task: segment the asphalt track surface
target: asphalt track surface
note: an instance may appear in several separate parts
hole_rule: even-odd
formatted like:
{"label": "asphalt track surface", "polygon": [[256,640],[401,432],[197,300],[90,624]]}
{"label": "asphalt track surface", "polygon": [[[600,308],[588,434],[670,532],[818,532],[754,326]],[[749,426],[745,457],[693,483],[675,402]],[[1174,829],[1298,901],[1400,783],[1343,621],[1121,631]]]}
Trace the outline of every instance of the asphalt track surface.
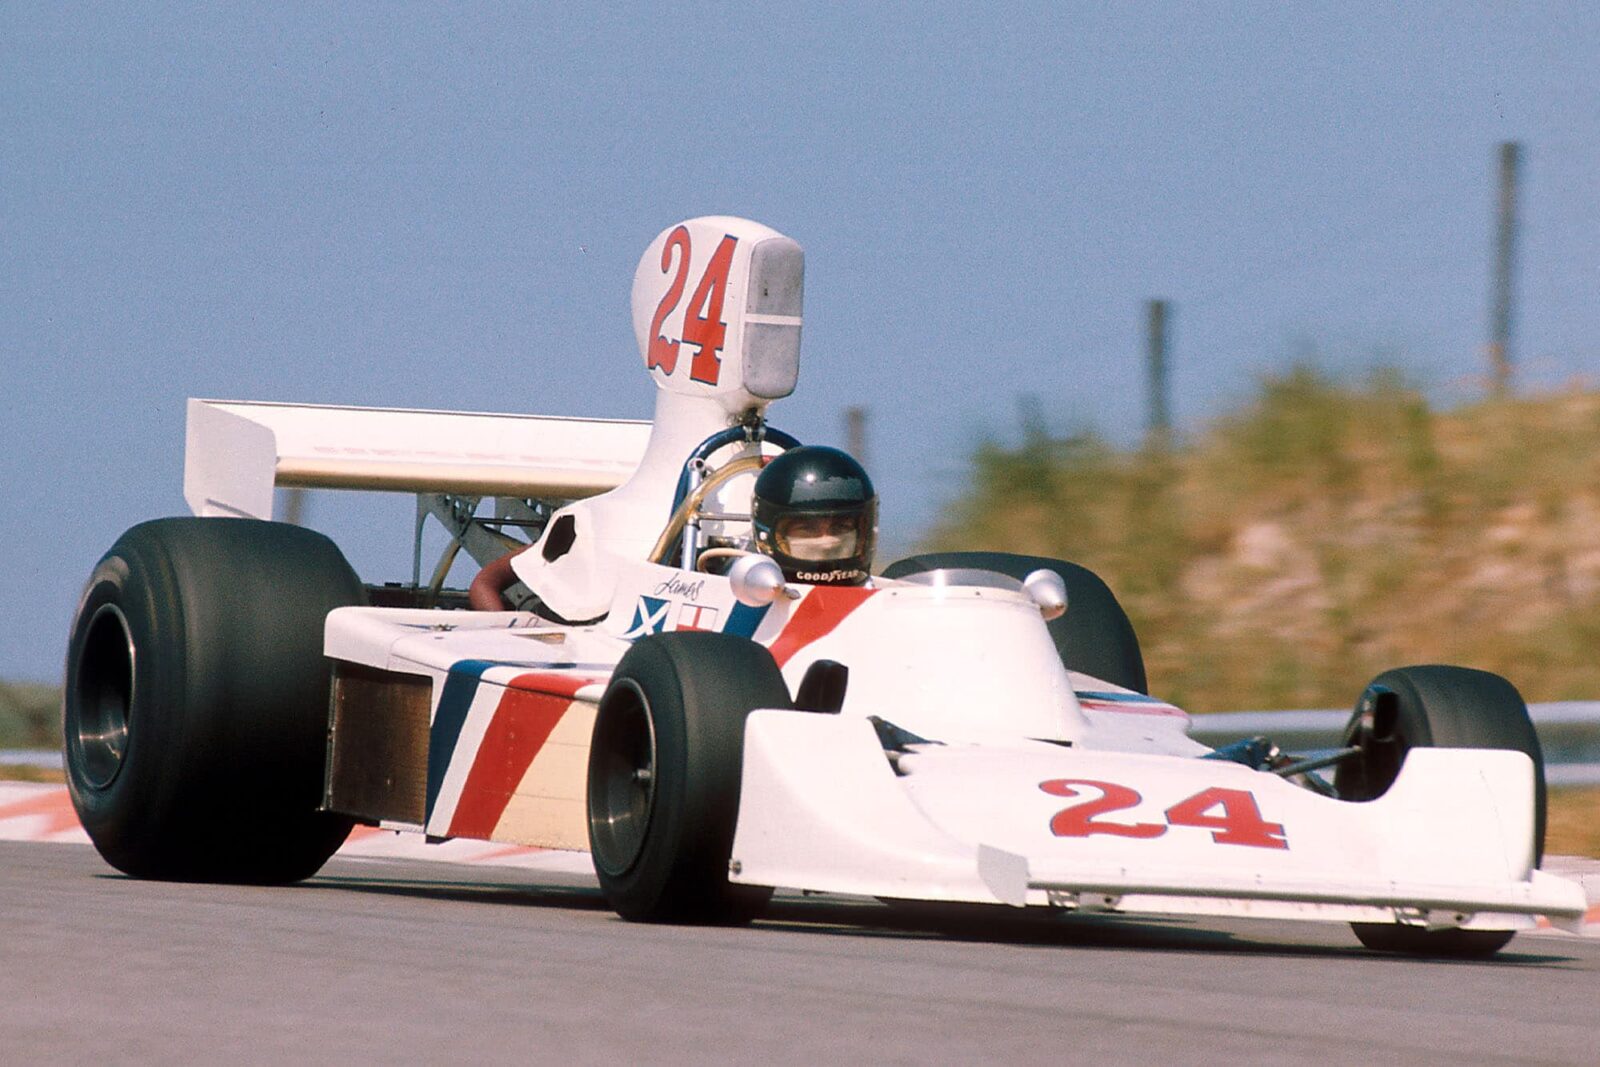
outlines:
{"label": "asphalt track surface", "polygon": [[315,880],[290,888],[257,888],[137,882],[114,873],[88,846],[0,842],[0,1059],[7,1063],[126,1062],[889,1062],[1238,1063],[1595,1062],[1600,1059],[1600,939],[1520,937],[1490,963],[1421,962],[1367,953],[1344,927],[1266,922],[1155,922],[1105,918],[1033,919],[1005,911],[962,921],[927,922],[870,902],[780,898],[767,919],[742,929],[652,927],[624,923],[606,909],[589,877],[433,863],[335,859]]}

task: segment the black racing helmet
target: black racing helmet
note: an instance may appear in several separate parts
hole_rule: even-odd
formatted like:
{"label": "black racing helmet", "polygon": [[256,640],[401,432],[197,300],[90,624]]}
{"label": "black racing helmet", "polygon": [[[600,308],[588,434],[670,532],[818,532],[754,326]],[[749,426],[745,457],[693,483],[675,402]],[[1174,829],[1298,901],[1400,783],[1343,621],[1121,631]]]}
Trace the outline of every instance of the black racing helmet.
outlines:
{"label": "black racing helmet", "polygon": [[759,475],[753,490],[752,524],[758,549],[775,560],[790,581],[832,585],[862,585],[868,580],[877,535],[877,498],[870,479],[861,464],[842,450],[823,446],[797,446],[774,458]]}

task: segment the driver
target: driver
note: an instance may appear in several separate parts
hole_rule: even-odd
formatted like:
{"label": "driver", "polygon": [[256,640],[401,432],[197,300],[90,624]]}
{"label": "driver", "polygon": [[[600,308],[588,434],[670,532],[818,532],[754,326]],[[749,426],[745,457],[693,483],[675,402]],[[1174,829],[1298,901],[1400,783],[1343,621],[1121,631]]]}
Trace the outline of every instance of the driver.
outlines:
{"label": "driver", "polygon": [[842,450],[824,446],[797,446],[772,459],[761,472],[753,488],[752,525],[757,550],[777,561],[788,581],[825,585],[862,585],[868,583],[877,531],[877,499],[870,479],[860,463]]}
{"label": "driver", "polygon": [[[862,586],[868,582],[877,533],[877,498],[868,474],[856,460],[841,450],[824,446],[796,446],[769,461],[753,486],[752,526],[756,549],[778,563],[788,581],[822,585]],[[470,585],[468,602],[476,610],[501,611],[512,610],[502,594],[515,580],[510,560],[521,548],[486,565]]]}

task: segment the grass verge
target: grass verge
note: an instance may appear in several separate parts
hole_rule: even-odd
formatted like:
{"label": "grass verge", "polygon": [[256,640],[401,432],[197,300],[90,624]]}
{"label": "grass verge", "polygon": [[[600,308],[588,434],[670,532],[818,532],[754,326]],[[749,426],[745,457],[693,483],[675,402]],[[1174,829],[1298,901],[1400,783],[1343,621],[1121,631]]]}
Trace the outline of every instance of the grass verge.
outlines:
{"label": "grass verge", "polygon": [[61,691],[58,687],[26,683],[0,682],[0,749],[31,749],[59,747],[61,743],[60,728]]}
{"label": "grass verge", "polygon": [[1348,707],[1379,671],[1408,664],[1456,663],[1504,674],[1530,702],[1600,698],[1600,498],[1600,391],[1574,390],[1441,410],[1391,372],[1352,384],[1302,366],[1265,381],[1244,406],[1179,440],[1134,449],[1118,447],[1091,431],[1058,438],[1035,429],[1021,445],[985,444],[972,457],[971,476],[920,548],[1004,550],[1076,561],[1099,573],[1115,591],[1139,633],[1153,691],[1190,711]]}
{"label": "grass verge", "polygon": [[0,781],[65,784],[64,771],[59,769],[22,766],[0,765]]}
{"label": "grass verge", "polygon": [[1600,788],[1563,788],[1550,790],[1548,801],[1548,822],[1546,838],[1546,853],[1554,855],[1568,855],[1600,858]]}

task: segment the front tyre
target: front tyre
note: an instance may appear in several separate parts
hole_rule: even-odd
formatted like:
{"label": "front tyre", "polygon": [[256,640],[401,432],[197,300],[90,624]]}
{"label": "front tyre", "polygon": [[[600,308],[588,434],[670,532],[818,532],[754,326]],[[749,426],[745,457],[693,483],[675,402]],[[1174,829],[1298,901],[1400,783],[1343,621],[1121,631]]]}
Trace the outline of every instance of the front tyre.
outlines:
{"label": "front tyre", "polygon": [[81,599],[70,635],[63,695],[65,760],[70,795],[82,824],[106,862],[135,878],[250,883],[289,883],[312,875],[349,835],[350,820],[320,811],[330,672],[322,653],[323,621],[332,608],[365,602],[364,588],[337,548],[323,535],[294,526],[243,519],[169,518],[139,524],[123,534],[95,568]]}
{"label": "front tyre", "polygon": [[745,719],[752,709],[791,707],[789,691],[767,648],[742,638],[713,632],[673,632],[639,639],[621,660],[600,703],[591,746],[588,776],[589,837],[595,870],[607,902],[623,917],[631,921],[731,923],[749,921],[766,905],[771,889],[729,884],[728,869],[740,797]]}
{"label": "front tyre", "polygon": [[[1542,751],[1525,702],[1512,684],[1496,674],[1461,667],[1429,665],[1395,669],[1379,675],[1368,685],[1347,727],[1344,744],[1359,746],[1361,754],[1339,766],[1333,784],[1341,799],[1360,801],[1379,798],[1393,783],[1409,750],[1419,747],[1507,749],[1528,754],[1535,768],[1535,864],[1543,858],[1546,817],[1546,787]],[[1439,930],[1389,923],[1353,923],[1354,932],[1364,945],[1375,950],[1426,956],[1480,958],[1492,955],[1512,939],[1514,931]]]}

